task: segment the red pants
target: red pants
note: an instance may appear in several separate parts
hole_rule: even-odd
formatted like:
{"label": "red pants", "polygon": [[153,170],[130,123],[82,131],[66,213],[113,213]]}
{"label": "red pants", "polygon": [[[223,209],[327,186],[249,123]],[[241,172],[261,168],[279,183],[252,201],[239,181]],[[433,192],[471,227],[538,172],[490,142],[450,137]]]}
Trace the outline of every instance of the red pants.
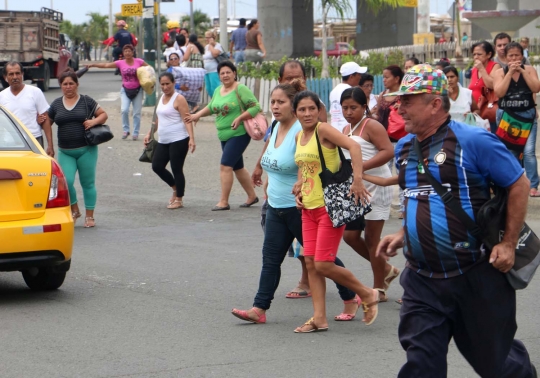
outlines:
{"label": "red pants", "polygon": [[337,251],[345,229],[345,225],[334,229],[325,207],[313,209],[302,209],[302,228],[304,252],[304,256],[314,256],[314,261],[327,262],[334,262],[337,255]]}

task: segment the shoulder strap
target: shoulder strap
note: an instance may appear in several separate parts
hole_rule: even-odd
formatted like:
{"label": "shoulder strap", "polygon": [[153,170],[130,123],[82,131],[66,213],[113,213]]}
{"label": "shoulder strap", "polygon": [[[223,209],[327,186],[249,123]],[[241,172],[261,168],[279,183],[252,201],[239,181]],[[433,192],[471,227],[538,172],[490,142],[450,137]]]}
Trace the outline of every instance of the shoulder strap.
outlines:
{"label": "shoulder strap", "polygon": [[366,116],[364,116],[365,121],[364,122],[360,131],[359,136],[362,136],[363,132],[365,127],[369,121],[370,118]]}
{"label": "shoulder strap", "polygon": [[271,125],[271,130],[270,134],[271,136],[273,132],[276,125],[277,125],[278,121],[276,120],[274,120]]}
{"label": "shoulder strap", "polygon": [[472,235],[478,240],[481,241],[483,237],[483,234],[481,230],[475,222],[465,211],[461,206],[460,207],[452,193],[442,186],[442,184],[437,181],[430,172],[423,158],[422,152],[418,141],[415,137],[414,142],[414,148],[419,160],[423,167],[427,178],[430,183],[441,198],[443,202],[458,218],[467,228]]}
{"label": "shoulder strap", "polygon": [[[325,162],[324,156],[321,145],[318,135],[318,126],[321,124],[319,123],[316,127],[315,131],[315,135],[317,143],[321,164],[322,171],[326,171],[327,168]],[[341,148],[338,146],[335,147],[338,149],[338,153],[340,157],[340,161],[343,163],[346,159],[343,153]]]}
{"label": "shoulder strap", "polygon": [[80,95],[80,97],[82,97],[84,101],[85,105],[85,109],[86,117],[85,115],[86,120],[90,119],[90,114],[89,116],[87,102],[85,95]]}
{"label": "shoulder strap", "polygon": [[238,88],[240,84],[238,84],[235,89],[235,93],[239,103],[239,105],[243,114],[244,110],[245,111],[241,98],[239,94]]}

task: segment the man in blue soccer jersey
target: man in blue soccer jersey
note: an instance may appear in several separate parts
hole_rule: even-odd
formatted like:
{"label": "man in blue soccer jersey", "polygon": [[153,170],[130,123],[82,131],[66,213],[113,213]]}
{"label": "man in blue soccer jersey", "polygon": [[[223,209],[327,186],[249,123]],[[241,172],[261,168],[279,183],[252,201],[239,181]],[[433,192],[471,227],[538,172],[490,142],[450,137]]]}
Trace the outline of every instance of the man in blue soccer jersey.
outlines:
{"label": "man in blue soccer jersey", "polygon": [[[401,277],[404,294],[400,316],[399,339],[407,354],[407,361],[400,371],[398,377],[447,377],[447,347],[452,337],[461,353],[481,377],[537,377],[524,344],[514,338],[516,330],[516,294],[504,275],[512,268],[519,232],[524,222],[527,206],[529,183],[516,159],[495,136],[483,130],[450,120],[446,77],[442,72],[424,64],[415,66],[408,71],[403,80],[399,91],[387,95],[400,97],[400,114],[405,121],[405,129],[409,134],[398,142],[395,152],[396,163],[399,167],[399,184],[404,192],[404,211],[403,227],[398,233],[387,236],[380,242],[377,253],[389,258],[396,255],[397,248],[403,248],[407,263]],[[474,218],[481,205],[490,198],[489,182],[507,188],[511,210],[507,214],[506,232],[502,241],[489,253],[480,248],[480,242],[475,239],[429,183],[422,162],[426,164],[433,177],[447,188],[470,217]],[[417,156],[414,145],[416,139],[420,143],[421,157]]]}

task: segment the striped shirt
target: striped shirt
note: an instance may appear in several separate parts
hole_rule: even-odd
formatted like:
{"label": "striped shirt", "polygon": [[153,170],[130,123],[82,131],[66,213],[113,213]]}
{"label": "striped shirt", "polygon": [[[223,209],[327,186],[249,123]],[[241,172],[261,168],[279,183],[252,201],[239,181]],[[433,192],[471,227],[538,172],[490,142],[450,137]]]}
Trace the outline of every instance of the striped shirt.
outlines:
{"label": "striped shirt", "polygon": [[[443,203],[441,198],[430,184],[414,150],[415,135],[407,135],[398,142],[395,152],[396,164],[399,169],[399,185],[404,191],[404,205],[405,209],[403,224],[405,235],[404,253],[407,260],[407,266],[423,276],[438,278],[447,278],[462,274],[485,257],[478,241],[472,236],[454,213]],[[489,198],[489,183],[492,182],[501,187],[509,187],[522,176],[523,170],[513,156],[494,135],[480,128],[471,127],[463,123],[448,121],[439,128],[435,134],[420,143],[424,160],[429,170],[436,180],[449,189],[459,204],[473,220],[479,209]]]}
{"label": "striped shirt", "polygon": [[87,108],[85,105],[85,100],[81,95],[73,108],[66,108],[62,97],[55,99],[48,110],[48,114],[51,120],[58,125],[58,144],[59,148],[70,149],[80,148],[86,146],[85,131],[83,123],[96,106],[97,102],[88,96],[84,96],[86,99]]}

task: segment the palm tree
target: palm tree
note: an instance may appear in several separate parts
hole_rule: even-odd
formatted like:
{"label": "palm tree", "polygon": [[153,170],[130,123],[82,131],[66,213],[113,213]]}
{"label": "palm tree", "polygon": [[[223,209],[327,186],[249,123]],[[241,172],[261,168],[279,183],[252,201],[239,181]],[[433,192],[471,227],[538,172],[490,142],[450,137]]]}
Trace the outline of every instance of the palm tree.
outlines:
{"label": "palm tree", "polygon": [[[92,43],[95,47],[99,46],[100,42],[105,39],[108,34],[108,15],[103,15],[97,12],[90,12],[86,14],[90,19],[88,26],[87,37]],[[95,55],[95,59],[97,59],[96,52],[97,54],[97,47],[94,50]]]}
{"label": "palm tree", "polygon": [[[326,27],[327,23],[328,12],[333,9],[338,14],[340,18],[344,19],[346,14],[352,13],[352,9],[349,0],[321,0],[322,16],[322,49],[321,53],[322,59],[322,66],[321,77],[325,78],[329,77],[329,69],[328,71],[329,64],[327,52],[327,31]],[[394,8],[401,5],[404,5],[405,1],[403,0],[364,0],[369,10],[375,14],[386,7],[390,7]]]}
{"label": "palm tree", "polygon": [[[194,33],[198,35],[203,35],[211,26],[211,21],[207,14],[199,10],[195,10],[193,14],[194,20],[195,30],[190,30],[190,33]],[[181,18],[180,23],[183,24],[185,23],[190,24],[190,15],[186,15]]]}

